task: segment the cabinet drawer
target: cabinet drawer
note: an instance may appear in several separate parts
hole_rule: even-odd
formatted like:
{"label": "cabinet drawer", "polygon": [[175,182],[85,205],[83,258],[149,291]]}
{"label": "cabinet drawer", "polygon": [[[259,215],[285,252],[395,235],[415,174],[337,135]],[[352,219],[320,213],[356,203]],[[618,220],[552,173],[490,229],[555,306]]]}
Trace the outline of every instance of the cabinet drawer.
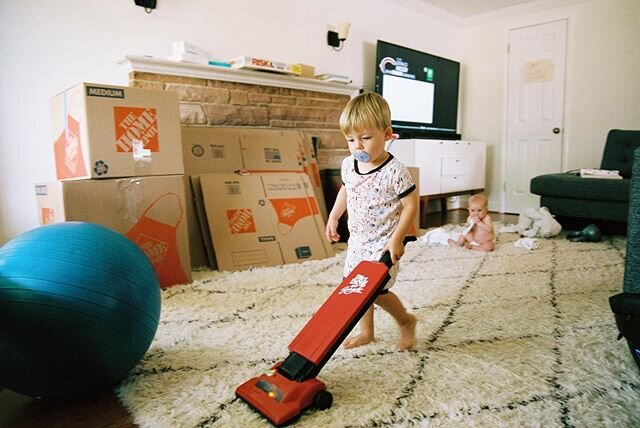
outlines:
{"label": "cabinet drawer", "polygon": [[475,169],[474,160],[466,157],[461,157],[459,158],[442,158],[442,169],[441,174],[442,176],[459,175],[469,174],[471,172]]}
{"label": "cabinet drawer", "polygon": [[442,141],[442,157],[467,157],[472,156],[477,154],[478,145],[468,141]]}
{"label": "cabinet drawer", "polygon": [[445,176],[441,177],[441,193],[446,193],[464,191],[483,187],[474,181],[474,176],[467,174],[465,175],[459,175]]}

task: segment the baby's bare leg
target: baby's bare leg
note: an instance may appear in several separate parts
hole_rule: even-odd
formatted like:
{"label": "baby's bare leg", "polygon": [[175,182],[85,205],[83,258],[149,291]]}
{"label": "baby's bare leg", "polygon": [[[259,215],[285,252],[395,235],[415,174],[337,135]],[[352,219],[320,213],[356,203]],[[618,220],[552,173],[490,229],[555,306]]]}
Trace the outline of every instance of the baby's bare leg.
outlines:
{"label": "baby's bare leg", "polygon": [[372,305],[366,312],[359,322],[360,333],[352,338],[348,338],[344,343],[344,348],[349,349],[365,345],[375,340],[374,333],[374,309]]}
{"label": "baby's bare leg", "polygon": [[464,235],[460,235],[460,237],[456,240],[448,239],[448,242],[449,246],[456,248],[458,248],[464,246],[465,241],[465,237]]}
{"label": "baby's bare leg", "polygon": [[495,249],[495,245],[493,241],[487,241],[477,245],[471,246],[471,249],[478,251],[482,251],[489,252],[494,250]]}
{"label": "baby's bare leg", "polygon": [[462,235],[461,238],[462,242],[460,246],[465,248],[466,249],[470,249],[475,238],[473,231],[469,231],[466,235]]}
{"label": "baby's bare leg", "polygon": [[397,350],[404,351],[413,348],[416,344],[416,330],[417,318],[406,310],[399,298],[393,292],[389,292],[378,296],[375,303],[381,307],[395,319],[399,327],[400,333],[400,339],[397,345]]}

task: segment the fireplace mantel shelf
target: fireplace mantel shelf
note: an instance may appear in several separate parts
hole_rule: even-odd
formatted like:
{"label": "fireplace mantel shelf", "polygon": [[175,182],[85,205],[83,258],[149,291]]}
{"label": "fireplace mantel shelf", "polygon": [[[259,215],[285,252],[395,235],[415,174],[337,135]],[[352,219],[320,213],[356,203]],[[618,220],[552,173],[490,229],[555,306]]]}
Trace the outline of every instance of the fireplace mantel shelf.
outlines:
{"label": "fireplace mantel shelf", "polygon": [[280,87],[329,93],[353,96],[357,94],[360,89],[356,86],[307,78],[264,72],[235,69],[205,65],[186,63],[144,56],[127,55],[118,62],[129,72],[134,71],[217,80],[268,86]]}

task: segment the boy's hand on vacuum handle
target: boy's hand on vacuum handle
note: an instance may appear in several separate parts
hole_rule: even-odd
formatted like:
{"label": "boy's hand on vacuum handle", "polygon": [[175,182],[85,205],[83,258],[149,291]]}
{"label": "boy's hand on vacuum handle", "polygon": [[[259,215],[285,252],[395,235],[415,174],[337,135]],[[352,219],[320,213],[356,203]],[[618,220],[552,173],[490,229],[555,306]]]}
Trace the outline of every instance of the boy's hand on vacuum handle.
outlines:
{"label": "boy's hand on vacuum handle", "polygon": [[389,251],[391,257],[391,261],[394,265],[400,260],[404,253],[405,249],[403,242],[399,240],[399,242],[392,238],[385,246],[384,249],[385,251]]}

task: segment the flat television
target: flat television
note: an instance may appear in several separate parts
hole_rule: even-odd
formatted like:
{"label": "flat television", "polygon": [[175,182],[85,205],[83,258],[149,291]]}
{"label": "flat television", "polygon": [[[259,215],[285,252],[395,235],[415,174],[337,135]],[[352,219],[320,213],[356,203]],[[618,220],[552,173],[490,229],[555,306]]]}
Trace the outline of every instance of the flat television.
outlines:
{"label": "flat television", "polygon": [[389,104],[391,109],[393,130],[403,138],[461,139],[457,130],[460,63],[455,61],[379,40],[377,42],[375,92],[383,96]]}

